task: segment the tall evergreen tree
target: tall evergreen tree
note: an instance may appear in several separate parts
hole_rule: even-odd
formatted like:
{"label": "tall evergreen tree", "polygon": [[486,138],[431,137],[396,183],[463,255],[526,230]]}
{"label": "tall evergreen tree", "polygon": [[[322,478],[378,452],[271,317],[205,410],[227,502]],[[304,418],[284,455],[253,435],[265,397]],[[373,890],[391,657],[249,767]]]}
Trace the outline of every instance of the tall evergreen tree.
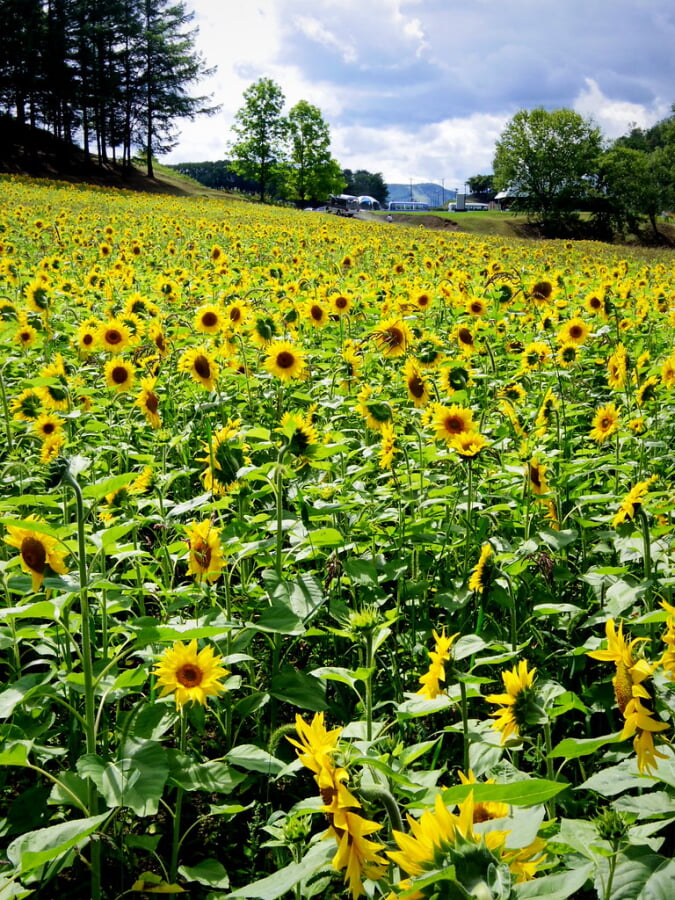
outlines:
{"label": "tall evergreen tree", "polygon": [[182,0],[169,6],[167,0],[144,0],[144,28],[142,38],[142,74],[140,78],[143,140],[149,176],[153,177],[153,154],[165,152],[175,146],[176,138],[174,123],[179,118],[193,119],[197,114],[214,114],[219,107],[208,105],[210,98],[189,96],[187,87],[210,73],[195,49],[195,30],[186,30],[194,18],[194,13],[188,12]]}

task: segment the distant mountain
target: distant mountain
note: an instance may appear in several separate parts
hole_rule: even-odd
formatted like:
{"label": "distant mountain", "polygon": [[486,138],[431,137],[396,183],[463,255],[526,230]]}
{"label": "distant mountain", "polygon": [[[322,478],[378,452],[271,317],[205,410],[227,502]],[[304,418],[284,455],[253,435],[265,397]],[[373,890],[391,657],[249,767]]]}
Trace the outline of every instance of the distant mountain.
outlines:
{"label": "distant mountain", "polygon": [[440,206],[456,199],[456,191],[435,183],[426,183],[412,184],[407,184],[387,184],[389,193],[388,198],[390,202],[410,200],[427,203],[431,206]]}

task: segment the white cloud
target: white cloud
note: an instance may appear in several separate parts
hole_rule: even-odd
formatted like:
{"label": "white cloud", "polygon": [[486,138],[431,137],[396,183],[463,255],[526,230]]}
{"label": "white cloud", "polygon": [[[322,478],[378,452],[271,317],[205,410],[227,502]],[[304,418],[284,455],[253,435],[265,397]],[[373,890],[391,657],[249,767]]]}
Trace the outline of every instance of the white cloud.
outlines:
{"label": "white cloud", "polygon": [[313,16],[296,16],[294,20],[295,27],[308,38],[340,55],[345,63],[353,63],[357,61],[357,53],[354,46],[338,37]]}
{"label": "white cloud", "polygon": [[605,96],[594,78],[585,77],[586,86],[575,99],[573,105],[574,110],[586,118],[592,118],[607,138],[615,139],[628,133],[632,124],[642,128],[647,128],[666,116],[669,110],[667,103],[657,100],[649,107],[622,100],[612,100]]}

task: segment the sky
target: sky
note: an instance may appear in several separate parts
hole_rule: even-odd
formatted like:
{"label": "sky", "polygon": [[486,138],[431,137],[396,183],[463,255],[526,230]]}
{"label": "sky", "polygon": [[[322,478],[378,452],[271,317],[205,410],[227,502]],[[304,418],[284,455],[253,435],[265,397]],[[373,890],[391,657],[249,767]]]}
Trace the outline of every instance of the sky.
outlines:
{"label": "sky", "polygon": [[196,48],[215,73],[192,86],[191,94],[210,95],[220,112],[179,123],[179,143],[160,161],[171,163],[226,159],[232,124],[246,88],[261,77],[273,78],[285,94],[287,111],[302,98],[319,108],[330,129],[332,153],[341,167],[381,173],[386,183],[433,182],[454,190],[474,175],[491,173],[496,140],[518,109],[570,107],[595,123],[608,141],[627,133],[633,123],[646,128],[668,115],[675,100],[675,2],[671,0],[242,0],[185,0],[187,9],[195,11]]}

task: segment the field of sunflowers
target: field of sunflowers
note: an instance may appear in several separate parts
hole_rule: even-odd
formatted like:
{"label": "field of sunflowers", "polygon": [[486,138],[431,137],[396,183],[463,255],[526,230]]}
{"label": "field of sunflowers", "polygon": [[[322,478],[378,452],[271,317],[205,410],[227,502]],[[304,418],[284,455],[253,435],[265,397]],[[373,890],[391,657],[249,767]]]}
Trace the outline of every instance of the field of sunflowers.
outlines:
{"label": "field of sunflowers", "polygon": [[675,255],[588,243],[510,242],[297,212],[230,200],[177,199],[7,177],[0,179],[1,648],[0,711],[0,898],[118,898],[171,893],[212,900],[303,898],[437,898],[441,900],[672,900],[675,880],[675,615],[674,582]]}

